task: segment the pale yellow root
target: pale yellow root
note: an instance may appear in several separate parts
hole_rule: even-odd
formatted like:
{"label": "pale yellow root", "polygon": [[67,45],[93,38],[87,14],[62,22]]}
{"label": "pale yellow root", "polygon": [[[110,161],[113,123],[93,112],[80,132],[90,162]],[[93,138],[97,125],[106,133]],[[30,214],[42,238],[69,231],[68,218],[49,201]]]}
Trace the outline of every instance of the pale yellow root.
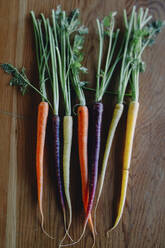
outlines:
{"label": "pale yellow root", "polygon": [[71,238],[68,232],[70,228],[72,220],[72,209],[70,195],[69,189],[70,183],[70,161],[71,151],[72,141],[73,125],[73,121],[72,116],[64,116],[63,125],[63,142],[64,140],[63,149],[63,171],[64,189],[66,198],[69,210],[69,223],[64,236],[60,242],[59,247],[61,246],[67,235]]}
{"label": "pale yellow root", "polygon": [[110,152],[113,140],[117,126],[120,120],[121,116],[123,112],[123,104],[116,104],[113,114],[112,120],[110,124],[107,140],[106,144],[105,149],[102,166],[101,173],[99,181],[99,186],[98,184],[99,192],[97,198],[96,205],[94,211],[94,221],[95,233],[96,231],[96,213],[98,205],[101,195],[103,187],[105,176],[107,166]]}

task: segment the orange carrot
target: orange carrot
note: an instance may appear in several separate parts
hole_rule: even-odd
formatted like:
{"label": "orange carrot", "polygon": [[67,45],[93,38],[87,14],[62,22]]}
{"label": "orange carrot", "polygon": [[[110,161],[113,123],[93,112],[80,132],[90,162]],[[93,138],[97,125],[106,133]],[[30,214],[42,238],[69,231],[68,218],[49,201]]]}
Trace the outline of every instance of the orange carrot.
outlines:
{"label": "orange carrot", "polygon": [[[88,163],[87,150],[88,132],[88,110],[87,106],[79,106],[78,109],[78,135],[79,151],[79,155],[81,174],[82,192],[82,197],[85,211],[87,212],[88,202],[89,191],[88,190]],[[91,214],[90,215],[88,220],[92,230],[92,231],[94,235],[94,229]]]}
{"label": "orange carrot", "polygon": [[37,130],[37,138],[36,157],[36,168],[37,180],[38,198],[39,207],[41,215],[41,225],[42,229],[46,235],[50,237],[44,229],[43,225],[44,223],[44,219],[42,202],[43,194],[43,163],[44,151],[45,139],[47,122],[49,106],[47,102],[42,101],[39,105],[38,108]]}

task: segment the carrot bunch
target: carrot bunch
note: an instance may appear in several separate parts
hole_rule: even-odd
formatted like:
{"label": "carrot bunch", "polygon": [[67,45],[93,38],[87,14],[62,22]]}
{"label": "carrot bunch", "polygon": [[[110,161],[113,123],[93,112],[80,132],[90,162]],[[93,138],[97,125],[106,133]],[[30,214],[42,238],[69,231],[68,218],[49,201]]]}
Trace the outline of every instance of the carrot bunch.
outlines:
{"label": "carrot bunch", "polygon": [[[100,148],[101,132],[102,117],[103,109],[102,99],[105,92],[107,88],[110,83],[113,73],[118,62],[119,61],[120,51],[115,59],[113,58],[115,50],[119,33],[119,28],[116,32],[114,31],[115,25],[115,18],[116,12],[112,12],[101,21],[97,19],[97,23],[99,35],[99,54],[97,70],[96,85],[96,89],[95,100],[92,106],[92,129],[91,134],[92,132],[91,148],[90,161],[89,184],[89,195],[87,208],[86,213],[86,217],[83,232],[80,239],[83,237],[87,223],[89,217],[90,217],[93,206],[97,183],[98,173],[98,168]],[[102,68],[103,58],[103,52],[107,39],[108,41],[108,49],[106,57],[106,62],[104,68]],[[113,63],[111,61],[114,59]]]}
{"label": "carrot bunch", "polygon": [[[72,209],[69,189],[70,183],[70,161],[72,141],[73,120],[71,114],[71,107],[70,84],[72,80],[76,82],[79,77],[79,71],[85,72],[85,68],[80,63],[81,58],[80,51],[83,47],[83,42],[79,43],[84,39],[83,36],[88,31],[85,27],[80,25],[79,15],[79,11],[77,8],[68,15],[58,6],[56,10],[52,10],[52,15],[50,19],[46,19],[43,14],[40,15],[40,19],[36,19],[34,12],[31,10],[31,15],[33,24],[36,49],[36,57],[38,69],[39,81],[39,90],[29,81],[23,69],[19,72],[15,67],[9,64],[3,64],[2,67],[5,71],[13,76],[10,85],[19,86],[23,95],[29,86],[42,96],[42,101],[39,105],[38,109],[37,130],[36,166],[38,196],[38,200],[41,217],[41,226],[44,232],[51,238],[52,238],[44,229],[44,219],[42,203],[43,199],[43,163],[45,139],[49,107],[49,105],[52,111],[52,131],[54,155],[54,162],[56,170],[57,185],[64,217],[65,234],[64,238],[61,242],[65,239],[66,235],[72,240],[68,232],[72,221]],[[65,113],[63,121],[63,154],[62,165],[61,167],[60,150],[60,127],[59,106],[59,84],[61,87],[64,101]],[[49,81],[49,85],[51,85],[52,99],[48,101],[46,86],[47,81]],[[69,222],[67,226],[66,222],[66,209],[64,196],[66,200],[69,210]],[[61,173],[63,165],[63,176]],[[84,181],[85,174],[82,180]]]}
{"label": "carrot bunch", "polygon": [[[46,131],[49,107],[52,113],[51,119],[52,123],[52,136],[54,164],[56,172],[57,184],[63,214],[65,233],[58,247],[60,247],[77,244],[81,240],[85,233],[88,221],[92,231],[94,241],[93,246],[95,245],[96,221],[96,213],[103,188],[110,152],[117,127],[123,113],[124,107],[123,103],[126,95],[130,97],[127,117],[126,134],[123,158],[121,190],[116,219],[114,225],[108,232],[112,231],[118,224],[122,216],[125,204],[133,144],[135,130],[139,107],[139,74],[145,70],[145,64],[142,60],[142,55],[146,47],[152,44],[165,22],[158,21],[151,23],[150,21],[152,17],[148,14],[150,10],[141,8],[137,12],[135,5],[129,18],[124,9],[124,35],[118,51],[117,46],[120,29],[115,30],[115,20],[116,12],[112,12],[101,21],[97,19],[97,23],[99,39],[99,49],[96,82],[95,99],[92,105],[92,132],[88,135],[88,125],[89,113],[83,88],[85,88],[85,82],[80,81],[81,73],[87,73],[87,69],[82,64],[83,56],[82,51],[84,44],[84,35],[89,31],[84,26],[80,26],[79,13],[78,9],[73,10],[69,15],[58,6],[56,10],[52,10],[51,18],[46,18],[42,13],[39,20],[31,10],[31,14],[34,32],[36,52],[36,59],[38,71],[38,88],[28,80],[23,67],[20,71],[10,64],[1,64],[3,70],[12,76],[10,85],[19,87],[24,96],[28,88],[30,88],[41,96],[41,101],[38,107],[37,128],[36,167],[38,199],[38,203],[41,216],[41,227],[43,231],[48,237],[54,239],[44,230],[43,197],[43,183],[44,167],[43,162]],[[82,199],[84,207],[85,219],[82,233],[77,241],[69,244],[62,244],[67,235],[73,241],[69,233],[70,228],[72,221],[72,208],[70,192],[70,163],[72,144],[73,123],[72,110],[72,101],[71,86],[75,92],[78,100],[77,108],[78,122],[78,144],[82,189]],[[100,176],[98,181],[98,171],[102,123],[103,107],[102,99],[110,84],[117,65],[120,70],[118,84],[118,91],[112,94],[117,96],[115,105],[105,147]],[[60,139],[60,126],[61,118],[59,112],[59,107],[61,100],[64,104],[65,114],[63,118],[63,143]],[[91,134],[91,154],[88,154],[88,136]],[[93,226],[92,211],[94,207],[94,224]],[[60,159],[60,150],[63,149],[63,155]],[[98,194],[96,195],[96,187],[98,187]],[[68,215],[65,207],[68,206]],[[94,201],[96,196],[96,204],[94,206]],[[61,87],[62,101],[60,94]],[[130,93],[127,92],[128,86]],[[46,93],[50,90],[50,94]]]}
{"label": "carrot bunch", "polygon": [[[152,17],[148,15],[148,8],[144,11],[141,7],[137,13],[134,5],[131,15],[128,19],[125,9],[124,12],[124,16],[125,32],[123,41],[122,46],[122,51],[120,75],[118,86],[117,99],[109,129],[102,165],[100,178],[98,186],[99,190],[95,207],[95,223],[96,221],[96,212],[98,204],[100,199],[104,181],[109,156],[114,136],[119,122],[123,113],[124,105],[123,103],[125,95],[131,96],[131,100],[129,106],[127,120],[126,135],[124,151],[123,160],[122,176],[121,193],[116,220],[114,225],[110,231],[114,229],[118,224],[122,216],[123,211],[125,202],[128,182],[129,172],[133,143],[135,129],[139,106],[138,98],[139,96],[139,72],[144,71],[145,65],[141,58],[142,53],[147,46],[153,44],[154,39],[161,29],[164,24],[160,21],[154,23],[149,25],[148,24]],[[131,92],[130,94],[126,94],[128,84],[130,84]]]}
{"label": "carrot bunch", "polygon": [[[142,54],[147,46],[149,46],[153,44],[156,37],[161,30],[164,25],[164,22],[158,21],[150,23],[149,22],[152,18],[152,16],[148,15],[149,10],[147,9],[140,8],[138,12],[136,12],[136,8],[134,5],[130,19],[129,20],[126,14],[126,11],[124,11],[124,20],[126,31],[130,30],[130,36],[128,40],[128,46],[127,55],[129,67],[128,76],[128,83],[130,84],[131,92],[131,99],[129,104],[127,118],[126,133],[124,151],[123,157],[122,178],[120,199],[119,201],[117,215],[114,225],[110,231],[112,231],[118,224],[122,216],[124,208],[126,197],[131,159],[133,144],[136,123],[138,115],[139,107],[139,76],[140,72],[145,72],[145,64],[142,60]],[[118,102],[122,104],[127,84],[121,83],[119,86]]]}

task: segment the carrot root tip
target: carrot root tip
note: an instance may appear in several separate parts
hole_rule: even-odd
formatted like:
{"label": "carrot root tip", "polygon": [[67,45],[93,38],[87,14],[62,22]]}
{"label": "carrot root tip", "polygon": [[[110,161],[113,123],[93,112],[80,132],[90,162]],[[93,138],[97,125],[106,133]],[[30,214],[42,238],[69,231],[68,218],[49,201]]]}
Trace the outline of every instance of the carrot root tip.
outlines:
{"label": "carrot root tip", "polygon": [[41,225],[41,228],[44,234],[49,238],[53,240],[55,239],[55,237],[51,236],[45,229],[43,225],[43,222]]}

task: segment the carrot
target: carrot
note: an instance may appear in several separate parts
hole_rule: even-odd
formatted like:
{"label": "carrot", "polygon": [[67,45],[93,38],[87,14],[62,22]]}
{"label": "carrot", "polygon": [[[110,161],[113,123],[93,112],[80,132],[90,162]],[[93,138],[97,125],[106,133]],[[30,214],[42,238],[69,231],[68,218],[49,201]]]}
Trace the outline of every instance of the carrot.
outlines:
{"label": "carrot", "polygon": [[61,205],[63,210],[64,218],[64,225],[66,221],[65,222],[66,217],[65,210],[65,206],[63,194],[62,184],[62,180],[60,164],[60,132],[59,134],[60,128],[60,117],[57,115],[53,115],[52,120],[52,124],[53,142],[53,148],[54,161],[56,170],[56,174],[58,190],[60,197]]}
{"label": "carrot", "polygon": [[37,137],[36,158],[36,165],[37,183],[38,199],[39,207],[41,215],[41,226],[42,230],[49,238],[54,239],[54,238],[47,233],[44,228],[44,219],[42,203],[43,193],[43,161],[44,153],[45,137],[47,121],[48,116],[49,106],[52,108],[52,106],[45,94],[43,94],[41,90],[39,90],[30,82],[25,74],[24,69],[22,69],[19,73],[18,69],[13,66],[9,64],[2,64],[1,66],[5,72],[12,75],[13,77],[10,82],[11,87],[12,86],[16,86],[20,87],[21,93],[24,95],[29,87],[39,94],[42,98],[42,100],[39,105],[38,108],[37,132]]}
{"label": "carrot", "polygon": [[[124,150],[123,158],[122,177],[121,189],[120,198],[118,205],[117,216],[115,222],[113,226],[108,233],[116,228],[122,216],[124,208],[128,183],[129,173],[133,144],[136,123],[138,114],[139,106],[139,75],[141,71],[144,71],[145,67],[141,57],[144,50],[149,44],[153,43],[153,38],[155,38],[157,34],[161,31],[162,26],[164,25],[162,21],[157,21],[151,25],[147,26],[148,22],[150,21],[152,17],[148,15],[148,8],[144,11],[141,7],[138,12],[135,12],[135,8],[134,6],[132,13],[130,21],[128,22],[126,14],[124,15],[126,28],[130,27],[131,20],[133,20],[132,25],[132,29],[131,34],[128,40],[129,45],[129,49],[127,51],[127,57],[131,58],[132,62],[130,64],[130,73],[129,81],[132,93],[131,100],[128,110],[126,130],[126,134]],[[120,95],[119,93],[119,102],[123,101],[123,96],[124,92]],[[124,90],[126,89],[126,85],[124,85]]]}
{"label": "carrot", "polygon": [[79,156],[81,173],[82,189],[82,195],[84,206],[87,204],[88,200],[88,171],[87,162],[88,164],[87,157],[87,149],[88,131],[88,108],[85,106],[79,106],[78,109],[78,134],[79,152]]}
{"label": "carrot", "polygon": [[36,166],[37,180],[38,200],[41,217],[41,227],[43,231],[48,237],[52,238],[44,229],[44,218],[42,205],[43,195],[43,162],[44,152],[45,138],[47,122],[48,114],[48,103],[43,101],[46,96],[45,77],[46,69],[44,56],[46,52],[45,49],[43,42],[43,35],[41,27],[41,22],[37,21],[33,11],[30,12],[32,19],[35,39],[36,51],[37,62],[39,74],[40,92],[44,95],[44,99],[42,96],[42,102],[39,104],[38,109],[37,131],[37,137],[36,158]]}
{"label": "carrot", "polygon": [[69,212],[70,218],[68,227],[69,226],[70,228],[72,216],[72,211],[70,195],[69,191],[70,179],[70,161],[71,151],[72,139],[73,121],[72,116],[64,116],[63,123],[63,169],[64,187],[65,193],[69,209]]}
{"label": "carrot", "polygon": [[39,83],[40,89],[38,90],[28,79],[25,73],[25,69],[23,67],[20,71],[13,66],[9,64],[5,64],[1,65],[4,71],[12,75],[12,78],[10,82],[11,87],[12,85],[20,87],[21,93],[24,95],[29,87],[35,91],[42,97],[42,101],[39,105],[38,110],[37,133],[37,139],[36,162],[37,184],[38,190],[38,199],[39,207],[41,215],[41,226],[43,231],[49,238],[53,238],[45,231],[43,226],[44,224],[44,219],[42,206],[43,186],[43,161],[44,151],[45,137],[46,127],[48,112],[48,104],[52,110],[52,106],[47,97],[45,82],[46,66],[48,57],[47,54],[48,50],[47,49],[47,44],[45,45],[43,41],[43,35],[41,27],[41,22],[36,20],[33,10],[31,13],[33,24],[35,37],[37,62],[39,74]]}
{"label": "carrot", "polygon": [[[72,68],[71,72],[72,80],[72,84],[76,94],[79,101],[78,114],[78,140],[79,152],[79,156],[81,175],[82,191],[82,195],[83,203],[85,211],[87,211],[88,199],[89,194],[88,189],[88,156],[87,152],[88,130],[88,109],[86,105],[86,102],[83,90],[82,89],[83,84],[80,82],[79,73],[81,72],[85,73],[87,72],[87,68],[83,67],[79,62],[79,66],[77,66],[77,59],[78,61],[82,60],[82,53],[81,51],[83,47],[84,41],[84,35],[83,37],[84,31],[82,35],[79,35],[81,34],[75,36],[73,44],[73,47],[70,46],[70,52],[72,60]],[[92,219],[91,214],[89,218],[89,222],[93,235],[93,236],[95,240],[94,234],[95,236],[94,231]],[[87,31],[86,29],[85,34]]]}
{"label": "carrot", "polygon": [[131,102],[129,105],[127,121],[126,135],[124,151],[123,158],[122,180],[121,191],[120,200],[119,200],[117,217],[114,224],[113,228],[111,230],[115,229],[119,222],[122,216],[126,198],[127,187],[128,183],[129,172],[131,159],[132,150],[133,146],[133,142],[135,130],[136,122],[138,114],[139,107],[139,103],[137,102]]}
{"label": "carrot", "polygon": [[[38,193],[38,197],[39,207],[41,215],[41,227],[43,231],[49,238],[54,239],[54,238],[47,233],[44,229],[43,224],[44,226],[44,218],[42,206],[43,192],[43,160],[44,154],[45,136],[47,123],[48,113],[48,103],[43,101],[47,96],[45,83],[46,79],[46,72],[50,73],[48,66],[48,33],[45,24],[45,18],[43,14],[41,15],[42,19],[42,22],[41,20],[37,20],[33,11],[30,12],[31,15],[33,24],[35,40],[36,50],[36,55],[39,75],[40,91],[43,94],[44,98],[42,97],[42,101],[39,105],[38,111],[37,130],[37,140],[36,161],[37,181]],[[45,30],[45,34],[46,38],[44,43],[42,26],[41,25],[43,22]]]}
{"label": "carrot", "polygon": [[[89,189],[88,186],[88,166],[87,149],[88,131],[88,108],[85,106],[79,106],[78,109],[78,134],[79,152],[79,156],[81,173],[82,191],[82,196],[84,208],[86,213],[87,213],[88,209]],[[88,221],[90,225],[92,232],[94,240],[95,243],[95,235],[93,223],[91,214],[90,213]]]}
{"label": "carrot", "polygon": [[86,213],[86,219],[87,221],[89,217],[93,206],[93,203],[96,189],[98,173],[98,166],[99,156],[100,146],[101,132],[102,116],[103,108],[103,104],[101,103],[97,103],[93,104],[93,123],[92,138],[92,142],[91,161],[91,165],[89,181],[89,194],[88,205]]}
{"label": "carrot", "polygon": [[[88,203],[89,192],[88,189],[88,168],[87,163],[88,165],[87,153],[87,149],[88,131],[88,108],[85,106],[79,106],[78,109],[78,134],[79,152],[79,156],[81,173],[82,189],[82,197],[85,210],[86,211],[87,211]],[[94,229],[91,214],[89,217],[89,223],[91,227],[93,235],[94,235]]]}
{"label": "carrot", "polygon": [[[69,41],[70,51],[70,55],[72,59],[71,70],[71,72],[72,84],[76,94],[79,101],[79,105],[77,113],[78,113],[78,135],[79,157],[81,174],[82,196],[83,203],[85,212],[87,213],[88,205],[89,192],[88,185],[88,156],[87,152],[88,138],[88,109],[86,105],[86,102],[84,94],[82,88],[84,84],[80,81],[79,74],[81,72],[85,73],[87,72],[87,68],[83,67],[80,62],[78,64],[77,61],[81,61],[83,58],[81,50],[82,50],[84,42],[84,37],[83,35],[89,31],[85,28],[81,28],[81,32],[80,34],[75,36],[74,39],[73,45],[72,47]],[[90,213],[88,222],[89,222],[92,231],[94,242],[95,244],[95,236],[93,223],[92,218]]]}
{"label": "carrot", "polygon": [[38,197],[39,207],[41,215],[42,220],[41,222],[41,226],[43,230],[44,219],[42,203],[43,193],[43,162],[44,152],[45,138],[47,122],[48,114],[49,107],[47,102],[41,102],[38,107],[37,129],[37,138],[36,157],[36,165],[37,179]]}
{"label": "carrot", "polygon": [[91,133],[92,133],[92,141],[91,162],[91,166],[89,182],[89,196],[87,212],[87,216],[88,216],[92,209],[95,193],[97,181],[98,169],[99,154],[100,148],[101,130],[102,116],[103,108],[103,104],[101,103],[96,103],[92,105],[94,106],[93,107],[92,111],[93,115],[93,129]]}
{"label": "carrot", "polygon": [[116,104],[113,114],[112,119],[109,130],[106,144],[105,149],[102,165],[101,176],[100,174],[99,185],[98,184],[99,191],[97,197],[97,199],[94,212],[95,224],[95,230],[96,228],[96,212],[101,195],[103,187],[104,180],[105,176],[106,170],[107,165],[110,151],[111,149],[112,143],[115,133],[116,129],[120,119],[123,112],[123,104]]}
{"label": "carrot", "polygon": [[22,94],[24,95],[29,87],[39,94],[42,98],[42,100],[39,105],[38,108],[37,132],[37,137],[36,158],[36,164],[37,184],[38,198],[39,208],[41,216],[41,226],[42,230],[49,238],[54,239],[54,238],[47,233],[44,228],[44,219],[42,203],[43,193],[43,161],[44,153],[45,137],[47,122],[49,107],[49,105],[52,110],[52,106],[51,104],[47,98],[46,94],[41,91],[41,89],[39,90],[29,81],[25,73],[24,67],[20,72],[19,72],[17,68],[16,68],[10,64],[2,64],[1,66],[5,72],[12,75],[12,80],[11,78],[10,85],[13,86],[18,86],[20,89]]}

